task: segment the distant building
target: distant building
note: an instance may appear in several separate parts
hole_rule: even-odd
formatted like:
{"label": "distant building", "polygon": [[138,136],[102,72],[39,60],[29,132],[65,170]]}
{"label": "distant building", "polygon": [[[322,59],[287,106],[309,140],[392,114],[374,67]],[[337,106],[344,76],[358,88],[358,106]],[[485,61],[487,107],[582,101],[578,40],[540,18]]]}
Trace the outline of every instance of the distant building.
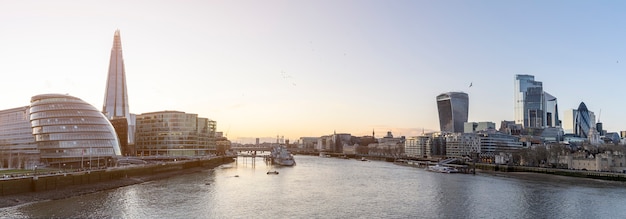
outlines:
{"label": "distant building", "polygon": [[519,137],[495,132],[479,132],[478,134],[480,141],[479,154],[482,158],[493,159],[497,155],[502,153],[506,154],[510,154],[522,148],[522,142],[519,141]]}
{"label": "distant building", "polygon": [[620,137],[618,133],[616,132],[609,132],[611,133],[606,133],[602,138],[605,144],[619,144],[620,142]]}
{"label": "distant building", "polygon": [[480,140],[476,134],[472,133],[448,133],[443,136],[446,142],[446,157],[452,158],[453,157],[461,158],[462,157],[470,157],[472,152],[478,152],[480,149]]}
{"label": "distant building", "polygon": [[511,135],[521,135],[523,130],[523,128],[521,124],[515,124],[515,122],[513,121],[501,121],[501,125],[499,129],[499,132]]}
{"label": "distant building", "polygon": [[588,110],[586,105],[582,101],[577,109],[571,109],[565,110],[564,114],[563,123],[563,127],[564,133],[569,134],[574,134],[584,138],[586,138],[591,127],[595,127],[595,116],[594,112]]}
{"label": "distant building", "polygon": [[319,139],[319,137],[300,137],[299,142],[300,143],[298,147],[298,148],[305,149],[315,149]]}
{"label": "distant building", "polygon": [[574,118],[575,118],[574,125],[575,125],[574,130],[574,134],[584,138],[587,138],[591,129],[595,130],[595,126],[594,128],[595,122],[595,116],[592,116],[592,112],[589,111],[584,103],[585,102],[581,102],[577,110],[577,112]]}
{"label": "distant building", "polygon": [[564,132],[562,128],[558,127],[548,127],[544,129],[543,130],[541,134],[541,135],[546,143],[555,142],[559,142],[563,141]]}
{"label": "distant building", "polygon": [[592,171],[615,172],[622,172],[626,171],[626,157],[623,153],[619,152],[613,152],[607,151],[604,153],[600,153],[593,155],[580,152],[568,155],[559,156],[559,163],[567,165],[567,169],[585,170]]}
{"label": "distant building", "polygon": [[413,137],[408,137],[404,143],[405,147],[405,152],[406,156],[416,158],[426,158],[428,157],[428,153],[426,149],[427,141],[428,143],[429,137],[427,136],[415,136]]}
{"label": "distant building", "polygon": [[136,148],[138,155],[145,156],[152,156],[156,155],[165,156],[202,156],[216,153],[214,121],[204,118],[198,117],[197,114],[190,114],[178,111],[162,111],[158,112],[144,113],[137,116],[136,139]]}
{"label": "distant building", "polygon": [[333,148],[335,144],[333,140],[333,135],[328,135],[324,136],[321,136],[318,140],[318,144],[317,142],[316,149],[319,151],[323,151],[332,152],[332,148]]}
{"label": "distant building", "polygon": [[479,131],[484,131],[492,129],[495,130],[495,123],[491,122],[468,122],[464,123],[464,133],[473,133]]}
{"label": "distant building", "polygon": [[451,92],[438,95],[436,99],[438,108],[439,115],[440,129],[443,132],[453,132],[462,133],[464,128],[463,124],[468,121],[469,98],[467,93],[459,92]]}
{"label": "distant building", "polygon": [[514,94],[515,104],[514,108],[515,114],[515,123],[520,124],[525,128],[539,128],[560,126],[560,122],[558,114],[557,98],[544,91],[542,82],[535,80],[534,76],[530,75],[515,75],[515,90]]}

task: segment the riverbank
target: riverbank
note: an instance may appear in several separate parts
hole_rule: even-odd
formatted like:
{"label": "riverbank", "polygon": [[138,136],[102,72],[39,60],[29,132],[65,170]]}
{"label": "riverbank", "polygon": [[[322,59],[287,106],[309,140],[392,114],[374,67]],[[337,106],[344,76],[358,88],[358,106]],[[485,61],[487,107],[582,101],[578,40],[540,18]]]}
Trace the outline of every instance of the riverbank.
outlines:
{"label": "riverbank", "polygon": [[[523,173],[527,173],[538,174],[535,176],[548,175],[573,178],[581,178],[610,181],[626,182],[626,174],[622,173],[589,171],[583,170],[575,170],[551,168],[537,167],[515,166],[481,163],[475,163],[475,169],[477,172],[490,173],[493,175],[497,175],[500,173],[519,173],[515,175],[523,175]],[[408,161],[405,160],[393,162],[400,165],[417,167],[421,168],[425,168],[432,162],[424,161]],[[459,166],[463,166],[464,171],[460,172],[467,173],[471,173],[473,169],[472,163],[467,165],[451,165],[449,165],[458,169]]]}
{"label": "riverbank", "polygon": [[[183,174],[187,174],[215,168],[220,165],[233,162],[232,157],[216,157],[211,159],[203,160],[180,161],[155,165],[136,166],[129,168],[111,169],[101,172],[97,172],[51,176],[41,176],[34,178],[15,180],[7,180],[0,182],[1,189],[14,187],[13,191],[6,191],[2,190],[3,194],[0,198],[0,208],[25,204],[40,201],[62,199],[130,185],[177,176]],[[4,195],[5,192],[11,194]]]}
{"label": "riverbank", "polygon": [[551,175],[555,175],[569,177],[585,178],[605,180],[614,181],[619,181],[623,182],[626,181],[626,174],[622,173],[608,172],[604,172],[581,170],[558,169],[556,168],[532,167],[520,166],[513,166],[492,164],[476,163],[476,169],[480,169],[488,171],[501,172],[523,172],[544,174]]}

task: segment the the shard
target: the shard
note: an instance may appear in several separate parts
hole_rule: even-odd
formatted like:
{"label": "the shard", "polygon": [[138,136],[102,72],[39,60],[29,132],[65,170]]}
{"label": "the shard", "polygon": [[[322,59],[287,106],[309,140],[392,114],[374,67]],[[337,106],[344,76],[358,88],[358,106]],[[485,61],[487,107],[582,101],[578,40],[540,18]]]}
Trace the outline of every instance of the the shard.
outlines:
{"label": "the shard", "polygon": [[[134,141],[133,135],[134,127],[134,121],[129,111],[129,104],[127,91],[126,76],[121,42],[120,31],[116,29],[114,36],[113,46],[111,50],[110,62],[109,67],[107,80],[103,110],[104,115],[111,121],[117,121],[116,124],[120,124],[119,120],[126,120],[127,127],[121,129],[116,126],[122,145],[125,146],[125,141],[131,145]],[[119,131],[125,129],[126,135],[120,134]]]}

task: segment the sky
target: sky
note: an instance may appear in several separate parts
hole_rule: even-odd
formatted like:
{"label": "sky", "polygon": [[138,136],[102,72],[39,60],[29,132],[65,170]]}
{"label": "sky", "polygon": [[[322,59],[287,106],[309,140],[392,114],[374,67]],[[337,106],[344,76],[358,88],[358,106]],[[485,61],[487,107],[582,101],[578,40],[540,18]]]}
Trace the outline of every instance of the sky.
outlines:
{"label": "sky", "polygon": [[374,130],[378,138],[390,131],[396,136],[414,136],[439,129],[435,96],[444,92],[461,91],[469,94],[469,121],[492,121],[499,125],[501,120],[514,120],[514,75],[529,74],[543,82],[544,90],[557,97],[561,118],[565,110],[576,108],[583,100],[590,111],[594,111],[609,132],[626,131],[626,118],[622,112],[626,107],[621,90],[626,77],[626,1],[470,1],[382,0],[248,1],[24,1],[0,0],[0,110],[28,105],[32,96],[48,93],[68,94],[82,99],[98,109],[102,108],[114,31],[120,29],[127,81],[130,112],[137,114],[167,110],[182,111],[217,121],[217,126],[232,142],[249,143],[255,138],[274,138],[278,135],[295,142],[299,137],[316,137],[334,133],[350,133],[357,136],[370,135]]}

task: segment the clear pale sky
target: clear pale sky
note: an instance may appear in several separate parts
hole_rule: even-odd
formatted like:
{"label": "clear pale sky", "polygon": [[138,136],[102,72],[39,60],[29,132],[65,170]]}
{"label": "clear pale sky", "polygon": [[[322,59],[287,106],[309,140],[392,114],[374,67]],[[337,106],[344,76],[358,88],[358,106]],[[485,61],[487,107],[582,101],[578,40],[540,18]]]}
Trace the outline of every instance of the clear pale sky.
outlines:
{"label": "clear pale sky", "polygon": [[557,97],[561,118],[564,110],[574,108],[582,101],[599,117],[608,131],[626,130],[625,104],[623,88],[626,76],[626,3],[621,1],[396,1],[368,0],[346,1],[9,1],[1,0],[0,5],[0,110],[28,105],[31,96],[46,93],[66,93],[83,99],[101,110],[114,31],[120,28],[131,112],[138,114],[166,110],[178,110],[217,120],[219,131],[224,131],[233,142],[247,143],[250,138],[283,136],[293,141],[300,137],[328,135],[334,132],[368,136],[374,129],[378,138],[390,130],[396,135],[414,136],[426,131],[439,129],[435,97],[442,92],[465,91],[470,97],[469,121],[492,121],[513,120],[514,74],[530,74],[544,83],[544,90]]}

